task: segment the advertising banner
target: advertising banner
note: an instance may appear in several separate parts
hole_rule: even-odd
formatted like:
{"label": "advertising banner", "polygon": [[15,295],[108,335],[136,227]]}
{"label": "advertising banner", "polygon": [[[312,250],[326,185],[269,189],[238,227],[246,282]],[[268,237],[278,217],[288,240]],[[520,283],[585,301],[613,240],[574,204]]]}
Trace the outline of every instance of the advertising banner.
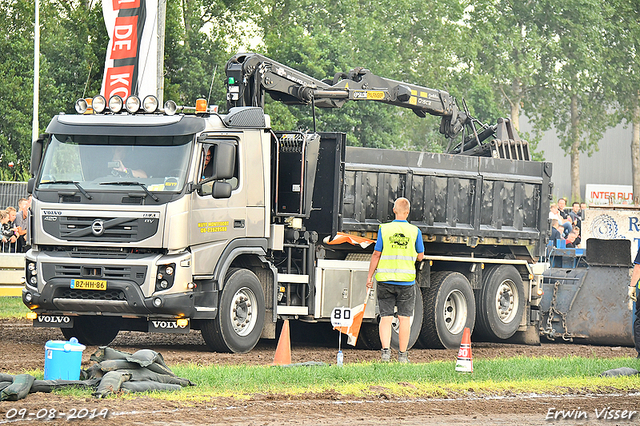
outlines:
{"label": "advertising banner", "polygon": [[610,205],[608,204],[618,205],[633,204],[633,189],[632,185],[621,185],[599,184],[587,184],[585,188],[585,193],[586,203],[589,205]]}
{"label": "advertising banner", "polygon": [[640,243],[640,207],[630,208],[590,208],[586,210],[582,230],[582,241],[585,242],[590,238],[605,239],[627,239],[631,241],[631,260],[635,259]]}
{"label": "advertising banner", "polygon": [[157,95],[157,61],[158,53],[157,28],[158,6],[157,0],[102,0],[103,14],[105,23],[110,39],[106,56],[104,74],[101,93],[107,99],[114,95],[118,95],[124,99],[131,95],[138,95],[141,99],[148,95]]}

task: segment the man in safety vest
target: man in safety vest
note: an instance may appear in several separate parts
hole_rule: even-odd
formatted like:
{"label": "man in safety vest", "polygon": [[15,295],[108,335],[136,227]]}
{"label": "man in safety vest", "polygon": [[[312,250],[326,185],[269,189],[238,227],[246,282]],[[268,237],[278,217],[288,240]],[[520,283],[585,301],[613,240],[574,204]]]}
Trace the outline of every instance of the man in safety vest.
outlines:
{"label": "man in safety vest", "polygon": [[406,220],[410,211],[410,202],[405,198],[398,198],[394,203],[393,211],[395,215],[394,221],[380,225],[376,243],[370,264],[367,282],[367,287],[372,289],[374,272],[377,283],[377,295],[381,318],[379,326],[379,332],[382,348],[382,361],[390,361],[390,352],[391,330],[394,312],[396,305],[399,323],[399,346],[398,361],[402,363],[409,363],[407,351],[410,333],[410,318],[413,314],[416,295],[415,283],[416,275],[415,262],[422,260],[424,253],[424,246],[421,232],[416,226],[409,224]]}

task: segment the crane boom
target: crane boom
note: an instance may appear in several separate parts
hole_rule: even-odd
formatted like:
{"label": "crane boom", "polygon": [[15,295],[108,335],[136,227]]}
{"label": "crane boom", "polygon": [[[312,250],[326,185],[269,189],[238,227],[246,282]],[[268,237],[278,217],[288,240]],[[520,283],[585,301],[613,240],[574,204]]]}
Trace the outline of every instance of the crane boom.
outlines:
{"label": "crane boom", "polygon": [[[246,106],[264,107],[266,92],[275,100],[288,104],[300,104],[323,108],[341,108],[346,101],[375,101],[410,109],[421,118],[430,115],[442,117],[439,131],[447,138],[453,139],[465,130],[464,140],[453,147],[449,152],[462,153],[471,153],[475,149],[475,155],[487,155],[488,150],[483,141],[496,135],[502,126],[487,126],[471,116],[466,106],[460,109],[455,98],[446,91],[423,87],[374,75],[370,70],[361,67],[355,68],[347,73],[336,73],[332,80],[319,80],[262,55],[254,53],[244,53],[233,56],[227,63],[225,69],[227,80],[227,108]],[[506,120],[505,134],[514,135],[517,141],[521,142],[512,128],[510,121]]]}

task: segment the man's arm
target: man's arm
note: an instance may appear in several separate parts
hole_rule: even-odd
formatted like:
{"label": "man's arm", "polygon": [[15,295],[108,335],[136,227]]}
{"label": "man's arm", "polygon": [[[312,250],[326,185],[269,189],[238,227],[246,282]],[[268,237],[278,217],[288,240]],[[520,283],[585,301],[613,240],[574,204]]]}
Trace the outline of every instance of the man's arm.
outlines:
{"label": "man's arm", "polygon": [[629,286],[628,293],[630,299],[635,301],[636,299],[636,287],[640,278],[640,264],[635,264],[633,270]]}
{"label": "man's arm", "polygon": [[381,256],[381,252],[379,251],[374,251],[371,258],[370,262],[368,275],[367,284],[366,283],[367,288],[372,288],[373,286],[373,277]]}

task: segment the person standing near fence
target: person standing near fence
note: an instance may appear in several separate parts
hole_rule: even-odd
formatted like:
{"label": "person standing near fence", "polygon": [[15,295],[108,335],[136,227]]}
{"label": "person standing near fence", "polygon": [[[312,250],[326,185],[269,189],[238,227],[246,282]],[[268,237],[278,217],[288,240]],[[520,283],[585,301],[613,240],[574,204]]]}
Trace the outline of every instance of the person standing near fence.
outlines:
{"label": "person standing near fence", "polygon": [[17,252],[25,252],[31,247],[27,245],[30,240],[30,220],[31,222],[29,206],[29,200],[25,198],[21,198],[18,202],[18,207],[19,207],[14,224],[17,230],[18,235],[17,246]]}
{"label": "person standing near fence", "polygon": [[10,252],[12,247],[16,242],[17,238],[9,223],[9,214],[5,211],[0,211],[0,245],[1,251],[5,253]]}

